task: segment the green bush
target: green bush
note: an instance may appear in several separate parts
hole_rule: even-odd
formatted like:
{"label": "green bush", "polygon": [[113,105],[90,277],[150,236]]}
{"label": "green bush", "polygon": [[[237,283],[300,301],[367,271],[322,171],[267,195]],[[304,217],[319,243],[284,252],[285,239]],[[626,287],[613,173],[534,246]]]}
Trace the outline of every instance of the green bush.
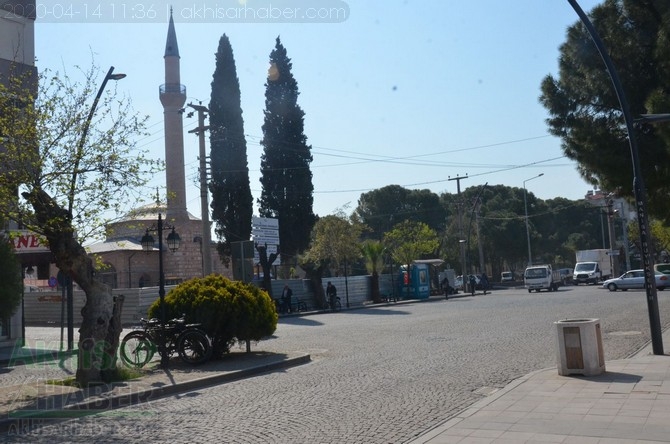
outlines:
{"label": "green bush", "polygon": [[[251,284],[237,281],[231,281],[221,275],[211,275],[204,278],[195,278],[180,284],[165,296],[166,314],[169,319],[185,314],[188,323],[200,323],[213,342],[215,357],[219,357],[228,352],[235,341],[258,341],[273,334],[276,329],[278,319],[275,304],[266,292]],[[156,300],[149,309],[149,317],[160,317],[160,301]]]}

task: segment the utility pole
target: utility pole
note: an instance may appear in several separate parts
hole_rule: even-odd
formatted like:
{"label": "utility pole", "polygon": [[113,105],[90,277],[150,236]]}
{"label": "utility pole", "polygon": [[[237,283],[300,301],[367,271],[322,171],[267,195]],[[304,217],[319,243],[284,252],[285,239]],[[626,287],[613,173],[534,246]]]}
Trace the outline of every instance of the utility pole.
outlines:
{"label": "utility pole", "polygon": [[209,128],[209,126],[205,126],[204,122],[205,116],[209,111],[206,106],[190,104],[187,105],[198,112],[198,127],[188,132],[194,133],[199,136],[200,185],[201,206],[202,224],[202,240],[201,251],[202,257],[203,277],[210,275],[212,271],[211,254],[210,250],[211,242],[211,228],[209,218],[207,167],[205,147],[205,133]]}
{"label": "utility pole", "polygon": [[459,236],[460,236],[459,241],[462,271],[462,279],[463,291],[465,291],[466,281],[466,272],[465,255],[464,236],[463,232],[462,209],[462,204],[460,195],[461,193],[460,185],[460,181],[468,178],[467,173],[466,176],[457,176],[454,178],[448,177],[448,181],[457,180],[458,210]]}
{"label": "utility pole", "polygon": [[613,210],[613,206],[614,202],[612,198],[609,198],[606,203],[607,207],[608,232],[609,242],[609,254],[613,276],[620,276],[619,270],[618,249],[616,249],[616,242],[614,230],[614,219],[615,211]]}
{"label": "utility pole", "polygon": [[479,212],[481,204],[479,200],[478,205],[476,212],[476,233],[478,240],[478,248],[480,268],[480,273],[485,273],[485,265],[484,260],[483,249],[479,227],[480,229],[479,220],[480,220],[479,216]]}

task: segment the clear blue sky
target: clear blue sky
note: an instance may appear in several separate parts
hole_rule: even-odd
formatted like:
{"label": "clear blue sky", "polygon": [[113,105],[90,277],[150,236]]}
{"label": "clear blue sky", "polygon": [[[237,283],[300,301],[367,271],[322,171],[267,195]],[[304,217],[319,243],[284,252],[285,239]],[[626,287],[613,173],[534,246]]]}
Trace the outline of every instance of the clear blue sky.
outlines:
{"label": "clear blue sky", "polygon": [[[462,189],[484,184],[522,187],[524,181],[544,172],[544,176],[526,183],[528,190],[543,199],[558,197],[581,199],[591,187],[579,177],[574,163],[563,157],[559,139],[549,135],[545,123],[546,113],[538,100],[540,82],[545,75],[557,73],[558,46],[564,41],[566,28],[579,19],[567,1],[517,0],[513,1],[393,0],[376,1],[290,0],[290,6],[302,8],[298,15],[313,5],[348,6],[348,17],[337,22],[298,23],[294,20],[222,21],[202,20],[192,6],[239,7],[242,0],[208,0],[197,2],[173,2],[181,63],[181,82],[187,86],[188,102],[208,104],[219,37],[227,33],[233,47],[241,89],[253,199],[260,197],[259,177],[265,84],[269,55],[279,34],[287,50],[300,91],[299,104],[305,112],[305,133],[313,149],[314,212],[322,216],[340,209],[353,210],[361,193],[392,184],[413,188],[427,188],[437,193],[456,193],[456,182],[447,178],[468,175],[461,183]],[[128,76],[117,84],[117,93],[132,98],[134,109],[150,116],[149,136],[138,144],[158,158],[164,158],[163,123],[158,88],[164,81],[164,54],[169,3],[143,1],[120,3],[108,2],[98,17],[82,18],[83,1],[73,0],[81,15],[74,20],[37,20],[35,30],[37,66],[41,69],[48,67],[76,77],[75,65],[89,68],[92,56],[100,67],[100,81],[110,65]],[[198,139],[187,131],[197,126],[197,118],[185,118],[185,149],[188,209],[200,216],[199,191],[197,185]],[[157,15],[153,20],[130,17],[141,8]],[[166,182],[161,174],[149,184],[148,194]],[[255,7],[260,15],[267,2],[248,0],[246,7]],[[599,2],[582,0],[581,6],[586,12]],[[88,4],[90,14],[96,3]],[[121,18],[124,3],[126,19]]]}

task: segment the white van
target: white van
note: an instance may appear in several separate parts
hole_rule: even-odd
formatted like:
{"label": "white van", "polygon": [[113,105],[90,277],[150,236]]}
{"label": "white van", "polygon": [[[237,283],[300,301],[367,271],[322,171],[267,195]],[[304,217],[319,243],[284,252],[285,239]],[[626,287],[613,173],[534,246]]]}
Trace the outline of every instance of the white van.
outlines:
{"label": "white van", "polygon": [[501,282],[510,282],[514,281],[514,277],[512,272],[508,271],[506,271],[501,273]]}

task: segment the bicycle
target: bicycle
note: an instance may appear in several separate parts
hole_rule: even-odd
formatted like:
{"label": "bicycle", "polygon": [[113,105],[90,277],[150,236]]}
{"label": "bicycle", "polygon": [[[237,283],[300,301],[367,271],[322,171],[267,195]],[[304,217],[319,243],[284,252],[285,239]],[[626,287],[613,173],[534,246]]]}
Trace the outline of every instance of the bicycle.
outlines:
{"label": "bicycle", "polygon": [[307,306],[305,302],[300,299],[297,299],[297,301],[292,303],[291,306],[291,311],[294,312],[298,312],[307,311]]}
{"label": "bicycle", "polygon": [[326,298],[326,308],[329,309],[334,312],[339,312],[341,309],[341,304],[340,297],[338,296],[331,296],[330,298]]}
{"label": "bicycle", "polygon": [[177,352],[182,361],[191,365],[197,365],[205,362],[212,356],[212,348],[210,340],[204,331],[200,328],[200,324],[185,324],[185,315],[166,322],[164,328],[160,320],[155,318],[149,319],[141,318],[142,330],[133,330],[122,339],[120,346],[120,358],[126,365],[140,368],[146,365],[160,348],[161,344],[165,343],[165,353],[169,356]]}
{"label": "bicycle", "polygon": [[305,302],[300,299],[292,300],[290,307],[290,310],[287,310],[286,304],[277,299],[274,299],[275,306],[277,313],[282,314],[289,313],[287,312],[293,313],[307,311],[307,306]]}

